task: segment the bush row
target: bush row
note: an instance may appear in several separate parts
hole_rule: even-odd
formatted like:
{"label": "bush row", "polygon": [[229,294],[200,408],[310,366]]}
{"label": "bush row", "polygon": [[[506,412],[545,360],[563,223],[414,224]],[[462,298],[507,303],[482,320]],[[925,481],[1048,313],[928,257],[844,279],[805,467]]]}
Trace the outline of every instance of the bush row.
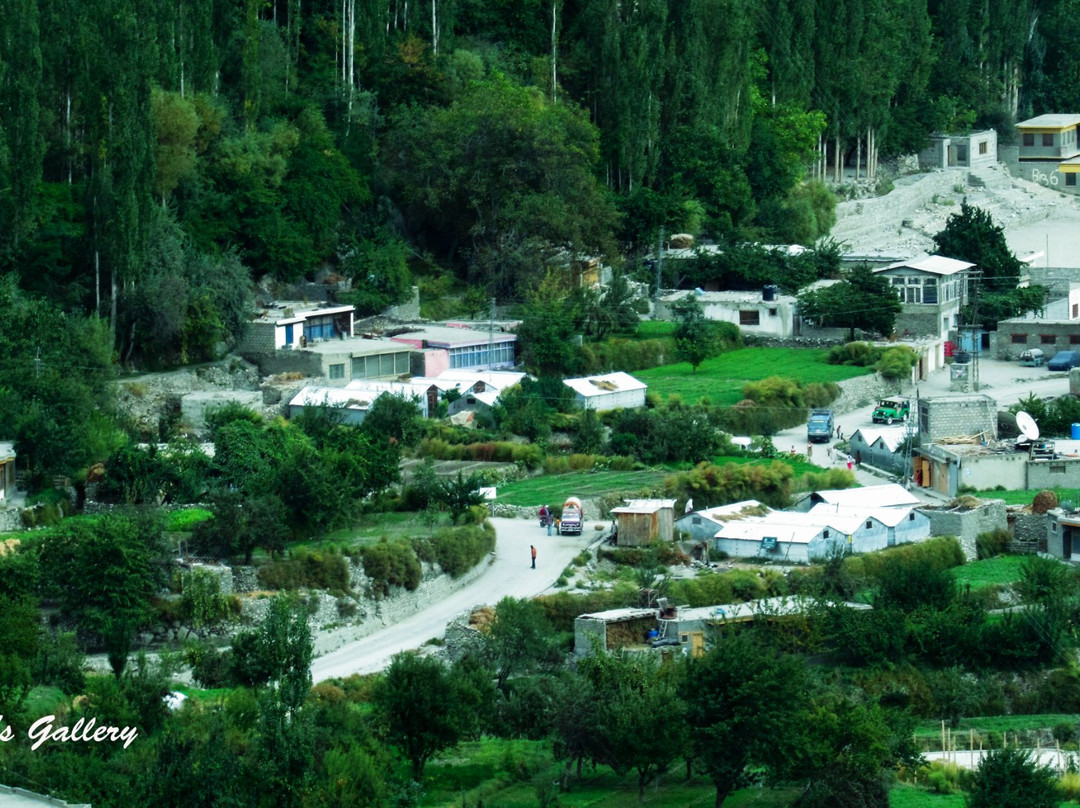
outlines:
{"label": "bush row", "polygon": [[452,577],[456,578],[476,566],[485,556],[494,551],[496,538],[495,528],[487,521],[482,524],[440,529],[431,538],[413,541],[415,549],[421,560],[437,563],[441,569]]}
{"label": "bush row", "polygon": [[615,471],[632,471],[639,465],[634,457],[616,455],[572,454],[571,455],[551,456],[547,457],[544,462],[544,471],[548,474],[559,474],[577,471],[608,470]]}
{"label": "bush row", "polygon": [[313,550],[306,548],[297,548],[290,552],[287,558],[273,561],[260,567],[258,571],[258,581],[263,588],[274,590],[293,590],[301,588],[321,589],[341,592],[349,590],[349,565],[347,559],[335,550]]}
{"label": "bush row", "polygon": [[424,438],[416,449],[417,456],[443,460],[468,460],[488,462],[509,462],[520,463],[530,469],[538,468],[543,461],[544,457],[542,449],[534,444],[527,444],[505,441],[490,441],[467,444],[459,444],[451,443],[441,438]]}

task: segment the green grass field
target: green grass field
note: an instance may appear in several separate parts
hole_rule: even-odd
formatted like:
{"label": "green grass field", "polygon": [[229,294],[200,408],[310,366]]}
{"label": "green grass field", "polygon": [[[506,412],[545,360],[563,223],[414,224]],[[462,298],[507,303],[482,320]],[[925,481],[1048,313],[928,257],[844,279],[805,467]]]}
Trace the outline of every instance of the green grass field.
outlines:
{"label": "green grass field", "polygon": [[520,506],[547,504],[560,504],[569,496],[588,498],[622,492],[634,494],[651,490],[661,483],[665,477],[675,472],[664,470],[644,470],[624,472],[576,472],[544,476],[513,482],[497,489],[497,502]]}
{"label": "green grass field", "polygon": [[970,562],[960,567],[953,568],[951,572],[956,582],[962,586],[969,585],[974,589],[992,585],[1001,585],[1010,584],[1019,580],[1021,576],[1020,572],[1025,556],[1000,556],[993,558]]}
{"label": "green grass field", "polygon": [[872,368],[826,364],[827,349],[793,349],[764,347],[751,347],[729,352],[704,362],[695,373],[687,362],[635,372],[635,376],[648,385],[650,391],[665,397],[678,393],[689,404],[705,398],[722,405],[731,405],[742,399],[742,389],[745,383],[775,376],[790,377],[804,383],[836,382],[874,372]]}
{"label": "green grass field", "polygon": [[[1038,491],[1025,489],[1012,491],[1006,491],[990,489],[976,492],[975,496],[986,499],[1001,499],[1010,505],[1014,504],[1027,505],[1031,503]],[[1059,502],[1070,500],[1074,503],[1080,503],[1080,489],[1072,488],[1051,488],[1057,496]]]}

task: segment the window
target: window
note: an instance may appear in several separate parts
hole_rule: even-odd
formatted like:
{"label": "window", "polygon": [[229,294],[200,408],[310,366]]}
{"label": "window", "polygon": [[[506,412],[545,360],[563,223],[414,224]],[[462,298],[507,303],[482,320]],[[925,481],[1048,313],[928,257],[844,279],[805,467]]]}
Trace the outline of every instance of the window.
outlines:
{"label": "window", "polygon": [[915,514],[913,510],[909,515],[908,517],[909,521],[915,521]]}
{"label": "window", "polygon": [[331,380],[344,379],[345,373],[344,371],[345,367],[344,362],[339,364],[331,364],[329,367],[329,377]]}
{"label": "window", "polygon": [[692,516],[692,524],[696,525],[700,525],[702,521],[701,517],[697,515],[693,515],[695,516]]}
{"label": "window", "polygon": [[978,145],[980,155],[984,155],[988,154],[988,145],[987,141],[981,141]]}
{"label": "window", "polygon": [[826,539],[830,538],[830,531],[829,529],[825,529],[822,534],[824,539],[825,537]]}
{"label": "window", "polygon": [[1033,147],[1035,144],[1035,137],[1033,133],[1024,133],[1022,136],[1022,145],[1026,147]]}
{"label": "window", "polygon": [[1041,138],[1041,142],[1043,147],[1054,147],[1054,135],[1051,133],[1043,133]]}
{"label": "window", "polygon": [[865,524],[867,529],[872,529],[872,522],[868,520]]}
{"label": "window", "polygon": [[1066,474],[1066,465],[1063,463],[1050,463],[1049,466],[1049,472],[1053,474]]}
{"label": "window", "polygon": [[739,315],[739,322],[740,326],[756,326],[760,325],[760,313],[756,310],[740,310]]}
{"label": "window", "polygon": [[1040,336],[1040,343],[1044,345],[1053,345],[1056,343],[1056,339],[1055,335],[1048,335],[1044,334]]}
{"label": "window", "polygon": [[1027,334],[1015,333],[1011,335],[1011,344],[1027,344]]}
{"label": "window", "polygon": [[956,146],[956,157],[957,163],[962,165],[968,163],[968,150],[967,146]]}
{"label": "window", "polygon": [[771,316],[773,317],[778,316],[778,309],[776,308],[769,308],[768,312],[770,317]]}
{"label": "window", "polygon": [[938,301],[937,279],[933,278],[928,278],[924,281],[923,288],[923,302],[927,304],[936,304]]}
{"label": "window", "polygon": [[1077,176],[1075,172],[1070,172],[1065,174],[1065,185],[1071,187],[1076,187],[1077,183]]}
{"label": "window", "polygon": [[1080,344],[1080,335],[1074,335],[1070,335],[1069,340],[1069,345],[1075,345]]}
{"label": "window", "polygon": [[1075,318],[1080,317],[1080,304],[1072,304],[1071,310],[1072,312],[1072,317]]}

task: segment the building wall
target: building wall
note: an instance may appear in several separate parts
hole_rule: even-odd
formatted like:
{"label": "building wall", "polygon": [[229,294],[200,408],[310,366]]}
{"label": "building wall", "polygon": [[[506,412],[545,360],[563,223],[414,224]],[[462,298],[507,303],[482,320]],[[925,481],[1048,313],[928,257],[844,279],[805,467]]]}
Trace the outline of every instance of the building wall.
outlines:
{"label": "building wall", "polygon": [[1031,160],[1020,160],[1017,146],[1002,148],[999,152],[999,160],[1005,164],[1009,171],[1013,175],[1062,193],[1075,194],[1080,194],[1080,185],[1075,184],[1069,185],[1065,174],[1057,170],[1058,162],[1053,159]]}
{"label": "building wall", "polygon": [[1063,297],[1068,295],[1078,280],[1076,269],[1070,267],[1036,266],[1030,266],[1025,270],[1032,285],[1041,285],[1048,288],[1052,297]]}
{"label": "building wall", "polygon": [[618,530],[617,541],[618,546],[640,546],[648,544],[658,539],[657,514],[623,513],[616,514]]}
{"label": "building wall", "polygon": [[449,355],[447,351],[439,349],[426,349],[418,351],[413,351],[411,355],[411,375],[428,378],[436,378],[449,368]]}
{"label": "building wall", "polygon": [[273,323],[248,323],[244,335],[236,351],[241,354],[271,352],[275,350],[275,327]]}
{"label": "building wall", "polygon": [[[810,559],[809,544],[778,541],[777,550],[770,552],[762,551],[762,545],[760,540],[750,540],[724,539],[718,536],[713,543],[713,552],[722,552],[733,558],[765,558],[777,561],[796,563],[808,563]],[[822,556],[826,554],[823,548],[818,553]]]}
{"label": "building wall", "polygon": [[995,130],[989,130],[965,135],[936,135],[931,138],[931,146],[918,154],[920,167],[925,169],[955,167],[965,168],[992,165],[997,161],[997,136]]}
{"label": "building wall", "polygon": [[[960,466],[959,485],[980,490],[991,489],[1001,484],[1006,490],[1017,490],[1027,487],[1027,455],[1022,452],[998,455],[982,455],[962,458]],[[957,490],[950,493],[955,495]]]}
{"label": "building wall", "polygon": [[904,304],[902,311],[897,317],[894,329],[896,334],[902,337],[931,336],[945,338],[950,330],[955,327],[959,309],[958,301],[949,301],[948,303],[935,305],[921,304]]}
{"label": "building wall", "polygon": [[997,332],[991,332],[991,355],[1000,360],[1019,360],[1020,354],[1031,347],[1043,350],[1046,360],[1052,358],[1053,354],[1062,350],[1080,350],[1080,321],[1014,320],[1004,320],[999,323]]}
{"label": "building wall", "polygon": [[930,536],[952,536],[958,538],[967,560],[975,560],[977,556],[975,544],[976,537],[982,533],[1007,528],[1006,506],[1003,500],[984,500],[977,508],[970,508],[925,506],[920,509],[930,519]]}
{"label": "building wall", "polygon": [[693,542],[710,541],[722,527],[722,525],[698,514],[686,514],[673,522],[674,529],[680,532],[688,534]]}
{"label": "building wall", "polygon": [[854,457],[857,451],[861,454],[862,462],[879,469],[894,472],[903,472],[903,455],[901,451],[893,452],[879,442],[875,445],[868,444],[863,437],[861,431],[857,431],[850,439],[850,454]]}
{"label": "building wall", "polygon": [[970,396],[948,396],[924,398],[918,401],[918,427],[920,440],[925,443],[945,438],[985,433],[992,438],[997,436],[997,403],[987,395],[972,395]]}
{"label": "building wall", "polygon": [[[1053,460],[1031,460],[1026,462],[1027,475],[1026,484],[1019,487],[1036,491],[1052,487],[1080,488],[1080,458],[1061,458]],[[1017,454],[1026,457],[1022,452]]]}
{"label": "building wall", "polygon": [[286,373],[299,373],[305,376],[316,377],[322,375],[322,365],[317,354],[305,351],[277,351],[273,352],[253,353],[244,354],[245,358],[256,364],[262,376]]}
{"label": "building wall", "polygon": [[578,407],[582,409],[592,409],[598,412],[622,408],[636,408],[645,406],[646,388],[636,390],[614,391],[586,397],[580,394],[576,394],[576,402]]}

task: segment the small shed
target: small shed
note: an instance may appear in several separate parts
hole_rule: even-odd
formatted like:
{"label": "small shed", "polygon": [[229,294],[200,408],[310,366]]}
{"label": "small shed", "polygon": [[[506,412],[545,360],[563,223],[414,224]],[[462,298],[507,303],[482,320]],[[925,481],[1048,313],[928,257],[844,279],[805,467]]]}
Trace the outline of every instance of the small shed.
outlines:
{"label": "small shed", "polygon": [[854,457],[858,454],[862,462],[879,469],[891,472],[902,473],[904,469],[902,447],[907,436],[906,426],[881,428],[871,427],[858,428],[851,436],[849,454]]}
{"label": "small shed", "polygon": [[675,520],[674,526],[677,531],[688,535],[695,542],[710,541],[726,523],[743,519],[753,516],[763,516],[772,510],[756,500],[746,500],[721,506],[689,512]]}
{"label": "small shed", "polygon": [[649,500],[628,500],[625,506],[612,509],[611,514],[616,517],[618,546],[640,546],[658,541],[671,542],[674,536],[674,510],[675,500],[651,499]]}
{"label": "small shed", "polygon": [[14,497],[16,484],[15,479],[15,467],[16,455],[13,442],[0,442],[0,501]]}
{"label": "small shed", "polygon": [[624,608],[577,616],[574,623],[575,639],[575,655],[579,657],[586,656],[594,650],[608,651],[623,647],[644,644],[650,632],[658,627],[656,609],[636,608]]}

